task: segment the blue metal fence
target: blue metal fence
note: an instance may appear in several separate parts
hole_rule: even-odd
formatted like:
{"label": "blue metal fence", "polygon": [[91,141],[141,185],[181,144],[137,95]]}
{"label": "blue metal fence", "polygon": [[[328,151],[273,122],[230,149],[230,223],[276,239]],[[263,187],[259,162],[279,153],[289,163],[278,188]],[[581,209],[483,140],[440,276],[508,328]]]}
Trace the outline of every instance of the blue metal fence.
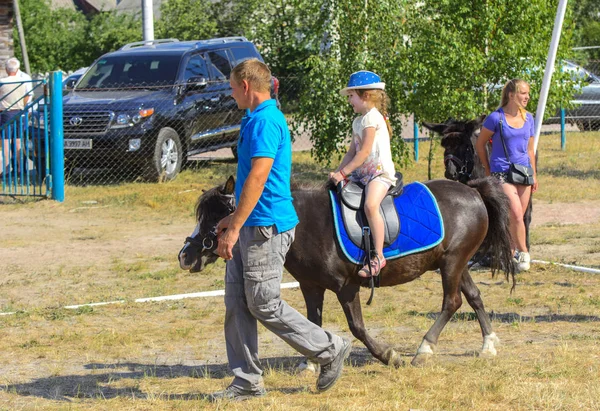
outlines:
{"label": "blue metal fence", "polygon": [[[64,178],[62,144],[62,88],[61,73],[52,73],[50,94],[47,85],[47,80],[11,81],[7,78],[1,80],[0,85],[3,89],[0,98],[2,112],[0,118],[0,196],[19,196],[50,197],[59,201],[64,201]],[[59,142],[61,147],[53,148]],[[55,169],[60,167],[60,172]],[[58,133],[58,137],[53,136]]]}
{"label": "blue metal fence", "polygon": [[[22,196],[48,196],[49,189],[47,177],[49,173],[48,140],[47,127],[47,109],[44,92],[46,81],[40,80],[9,82],[6,77],[0,85],[9,91],[0,96],[0,101],[11,101],[12,103],[6,103],[7,107],[2,106],[2,112],[0,116],[0,149],[3,153],[0,157],[1,167],[1,195]],[[24,96],[14,101],[10,97],[17,93],[22,93],[19,88],[28,90]],[[23,108],[18,108],[22,102]]]}

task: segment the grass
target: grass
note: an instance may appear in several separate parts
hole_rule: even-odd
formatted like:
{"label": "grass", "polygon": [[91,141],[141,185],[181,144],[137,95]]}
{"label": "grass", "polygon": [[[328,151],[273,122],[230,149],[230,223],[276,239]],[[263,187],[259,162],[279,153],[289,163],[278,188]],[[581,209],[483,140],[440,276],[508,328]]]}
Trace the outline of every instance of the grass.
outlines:
{"label": "grass", "polygon": [[[599,294],[600,286],[592,275],[575,275],[572,287],[557,289],[555,284],[571,273],[558,267],[542,272],[534,269],[527,277],[538,285],[519,284],[515,296],[509,298],[509,284],[489,285],[489,273],[480,272],[473,274],[482,291],[488,310],[494,312],[494,326],[503,343],[495,360],[484,360],[475,356],[481,344],[479,328],[468,307],[463,307],[441,336],[435,359],[423,368],[389,368],[373,360],[362,345],[356,342],[344,375],[336,387],[324,394],[316,394],[314,389],[315,375],[293,373],[293,366],[300,356],[261,327],[260,342],[268,396],[245,404],[227,404],[227,409],[246,409],[250,407],[267,410],[294,409],[425,409],[429,410],[466,409],[596,409],[599,387],[592,382],[600,370],[597,359],[599,318],[594,316],[598,309],[580,297],[578,286],[585,284],[590,294]],[[213,354],[224,351],[222,332],[223,307],[219,299],[198,300],[141,305],[129,304],[103,307],[77,315],[50,316],[33,313],[26,319],[6,318],[4,324],[3,346],[13,354],[3,360],[8,371],[20,366],[20,371],[2,377],[4,389],[0,397],[13,408],[23,404],[54,410],[73,409],[167,409],[180,410],[209,408],[202,395],[223,388],[230,382],[222,352],[215,360]],[[367,325],[371,334],[390,343],[409,361],[425,331],[433,321],[429,314],[439,312],[441,283],[438,276],[431,273],[410,284],[377,290],[375,305],[363,309],[371,315]],[[334,297],[328,292],[325,304],[326,328],[349,337],[347,325],[335,317],[340,310]],[[293,306],[303,310],[302,296],[298,290],[283,290],[283,297]],[[42,361],[44,373],[36,378],[26,377],[35,373],[26,369]],[[570,307],[556,306],[556,293],[564,293],[562,301]],[[516,309],[521,317],[516,326],[510,316]],[[368,296],[368,290],[363,290],[361,297]]]}
{"label": "grass", "polygon": [[[116,186],[67,186],[65,203],[42,201],[2,205],[0,251],[5,258],[0,263],[0,311],[18,313],[0,317],[0,409],[94,410],[182,410],[211,408],[202,395],[226,387],[229,382],[222,325],[224,316],[222,297],[135,304],[135,298],[222,289],[224,264],[221,260],[197,275],[179,270],[175,255],[194,226],[193,205],[203,190],[224,182],[227,176],[235,174],[235,164],[221,160],[199,170],[187,169],[173,182],[161,184],[129,183]],[[268,397],[243,404],[228,404],[218,407],[232,410],[253,408],[263,410],[300,409],[336,410],[351,409],[380,410],[394,409],[449,410],[599,409],[599,384],[600,282],[597,275],[577,273],[555,265],[534,265],[530,272],[519,276],[516,291],[510,294],[510,285],[486,271],[472,273],[501,342],[496,359],[488,360],[476,357],[481,345],[481,332],[471,308],[465,303],[442,333],[434,360],[420,369],[407,366],[395,370],[375,361],[357,339],[342,379],[332,390],[322,394],[315,393],[315,375],[294,373],[294,366],[301,356],[260,325],[260,349]],[[408,363],[429,328],[441,307],[441,282],[438,274],[431,272],[408,284],[376,290],[374,305],[362,307],[370,336],[391,343]],[[565,204],[598,201],[598,156],[600,152],[600,133],[569,133],[566,152],[561,150],[559,136],[541,136],[539,165],[540,185],[535,201]],[[531,233],[535,258],[600,266],[600,222],[587,225],[549,223],[535,228]],[[305,182],[324,181],[329,169],[312,161],[307,153],[294,153],[294,179]],[[333,294],[327,292],[323,315],[325,329],[351,338],[346,319]],[[426,180],[428,143],[420,143],[421,160],[403,169],[405,182]],[[283,298],[302,313],[306,309],[299,289],[284,289]],[[438,145],[434,154],[433,177],[443,178],[442,152]],[[119,304],[65,310],[64,305],[125,300]],[[366,301],[370,290],[361,290],[361,301]],[[286,273],[284,281],[294,280]]]}

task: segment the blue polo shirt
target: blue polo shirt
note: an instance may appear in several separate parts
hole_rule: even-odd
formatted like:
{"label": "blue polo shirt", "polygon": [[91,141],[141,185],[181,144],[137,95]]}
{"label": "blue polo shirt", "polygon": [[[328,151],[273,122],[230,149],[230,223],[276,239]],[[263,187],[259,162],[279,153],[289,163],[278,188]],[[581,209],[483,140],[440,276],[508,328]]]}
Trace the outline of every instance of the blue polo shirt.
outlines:
{"label": "blue polo shirt", "polygon": [[292,155],[290,134],[284,115],[277,107],[274,98],[263,102],[251,113],[248,109],[242,120],[238,145],[238,163],[235,193],[237,203],[241,194],[242,188],[250,172],[252,159],[256,157],[266,157],[274,159],[273,165],[268,177],[261,197],[244,225],[249,226],[267,226],[276,225],[278,232],[284,232],[296,226],[299,221],[295,210],[293,206],[290,186]]}

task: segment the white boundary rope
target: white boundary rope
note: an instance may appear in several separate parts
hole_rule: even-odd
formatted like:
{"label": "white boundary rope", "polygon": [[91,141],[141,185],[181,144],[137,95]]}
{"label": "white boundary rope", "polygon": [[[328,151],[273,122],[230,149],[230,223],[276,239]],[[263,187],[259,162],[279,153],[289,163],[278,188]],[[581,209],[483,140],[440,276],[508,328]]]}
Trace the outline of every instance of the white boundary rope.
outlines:
{"label": "white boundary rope", "polygon": [[587,267],[572,265],[559,263],[551,262],[540,260],[533,260],[530,262],[541,264],[545,264],[556,265],[571,269],[572,270],[577,271],[594,274],[600,274],[600,269],[596,269]]}
{"label": "white boundary rope", "polygon": [[[221,296],[225,296],[225,290],[217,290],[213,291],[201,292],[182,294],[153,297],[134,299],[134,303],[153,302],[160,301],[177,300],[188,298],[197,298]],[[126,302],[126,300],[115,300],[117,301],[101,302],[67,306],[61,307],[67,309],[77,309],[83,307],[87,307],[100,306],[114,304],[121,304]],[[281,289],[294,288],[299,287],[299,283],[297,282],[281,283]],[[0,313],[0,316],[13,315],[17,312],[6,312],[4,313]]]}
{"label": "white boundary rope", "polygon": [[[134,300],[135,303],[153,302],[174,300],[178,300],[188,298],[198,298],[222,296],[225,294],[225,290],[214,290],[216,291],[211,291],[191,293],[143,298],[139,298]],[[581,266],[551,262],[540,260],[532,260],[531,263],[550,265],[555,265],[567,268],[576,271],[593,274],[600,274],[600,269],[598,269]],[[126,302],[126,299],[106,302],[91,303],[76,305],[64,306],[65,309],[77,309],[83,307],[90,307],[114,304],[121,304]],[[300,287],[298,282],[281,283],[281,289],[294,288]],[[6,312],[4,313],[0,313],[0,316],[14,315],[17,312]]]}

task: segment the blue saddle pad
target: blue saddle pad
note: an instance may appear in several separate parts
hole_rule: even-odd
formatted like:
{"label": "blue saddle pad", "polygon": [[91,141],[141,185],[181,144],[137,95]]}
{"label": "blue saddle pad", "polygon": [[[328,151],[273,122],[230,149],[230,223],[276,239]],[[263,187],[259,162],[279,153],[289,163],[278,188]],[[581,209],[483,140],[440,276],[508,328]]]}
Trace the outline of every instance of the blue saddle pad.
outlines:
{"label": "blue saddle pad", "polygon": [[[394,202],[400,221],[400,232],[398,236],[389,246],[384,248],[384,257],[389,260],[420,252],[437,246],[444,239],[444,231],[443,220],[435,198],[428,188],[423,183],[415,182],[404,186],[402,195],[395,198]],[[338,195],[331,189],[330,194],[336,234],[339,245],[348,259],[355,264],[362,264],[365,260],[365,252],[351,241],[346,231],[342,217]]]}

